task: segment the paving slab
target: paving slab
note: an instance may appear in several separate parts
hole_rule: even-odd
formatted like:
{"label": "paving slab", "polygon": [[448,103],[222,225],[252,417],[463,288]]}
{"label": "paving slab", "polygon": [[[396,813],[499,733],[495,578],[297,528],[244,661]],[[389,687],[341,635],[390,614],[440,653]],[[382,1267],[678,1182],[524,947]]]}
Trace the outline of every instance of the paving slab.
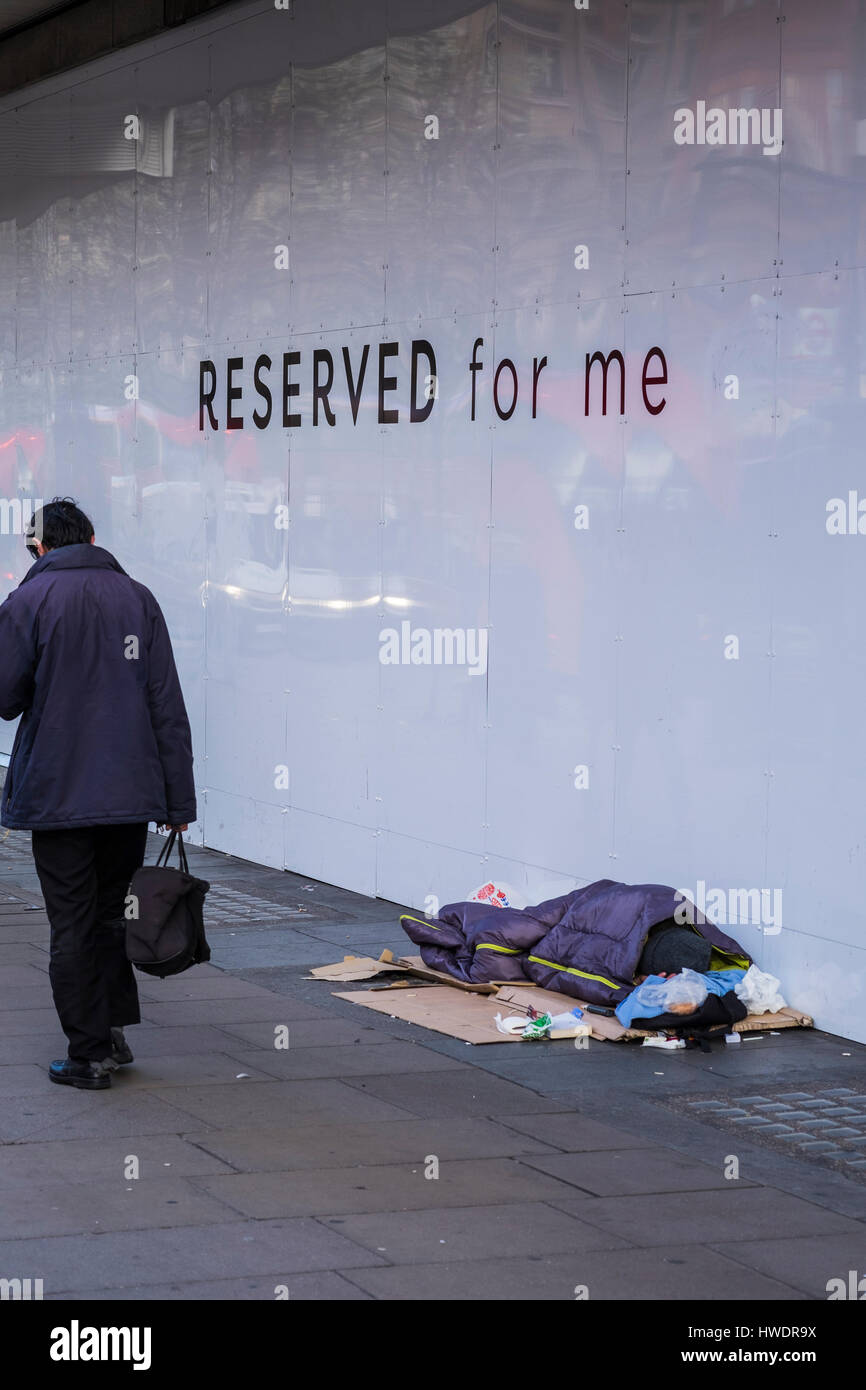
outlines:
{"label": "paving slab", "polygon": [[733,1181],[727,1190],[696,1191],[615,1197],[582,1198],[564,1204],[556,1202],[562,1209],[612,1234],[618,1234],[640,1246],[687,1242],[700,1232],[703,1243],[721,1243],[729,1241],[757,1241],[772,1238],[782,1231],[790,1235],[836,1234],[863,1234],[860,1224],[831,1210],[780,1191],[764,1187],[745,1188]]}
{"label": "paving slab", "polygon": [[[838,1291],[838,1286],[827,1287],[830,1280],[842,1278],[849,1286],[849,1271],[856,1271],[858,1280],[866,1276],[866,1227],[857,1231],[835,1234],[770,1238],[760,1241],[728,1242],[713,1242],[712,1248],[746,1268],[783,1281],[812,1298],[826,1300],[830,1291]],[[862,1301],[866,1292],[865,1284],[857,1301]],[[850,1298],[850,1288],[846,1287],[846,1298]]]}
{"label": "paving slab", "polygon": [[182,979],[199,980],[210,977],[224,979],[228,978],[226,973],[211,963],[203,962],[193,966],[180,977],[167,977],[164,981],[135,970],[135,977],[139,988],[144,984],[152,985],[160,987],[173,983],[178,982]]}
{"label": "paving slab", "polygon": [[47,974],[42,981],[38,981],[34,984],[13,986],[0,985],[0,1011],[10,1011],[25,1013],[32,1010],[43,1009],[52,1005],[52,996]]}
{"label": "paving slab", "polygon": [[[717,1089],[721,1097],[729,1095],[729,1083],[719,1076],[703,1072],[698,1076],[670,1070],[664,1066],[669,1054],[661,1053],[659,1069],[641,1082],[640,1086],[627,1086],[622,1078],[618,1078],[615,1071],[604,1074],[599,1091],[615,1090],[623,1094],[639,1094],[643,1100],[661,1102],[676,1094],[693,1092],[698,1088],[702,1091]],[[592,1082],[590,1077],[580,1089],[564,1090],[544,1087],[544,1095],[570,1109],[579,1108]],[[611,1049],[619,1045],[611,1043]]]}
{"label": "paving slab", "polygon": [[45,1002],[44,991],[48,991],[48,998],[50,1002],[50,985],[48,977],[46,959],[46,967],[41,969],[31,963],[13,962],[4,948],[2,955],[2,991],[0,997],[4,997],[8,991],[13,997],[13,1004],[3,1003],[2,1007],[16,1007],[14,1000],[14,991],[19,988],[37,988],[43,991],[43,997],[40,1004]]}
{"label": "paving slab", "polygon": [[[315,922],[304,926],[305,934],[345,949],[344,954],[358,954],[356,948],[359,942],[374,943],[380,939],[401,941],[400,955],[417,954],[418,949],[399,928],[398,918],[351,921],[337,924],[325,921]],[[364,949],[363,954],[367,955],[371,953],[369,949]]]}
{"label": "paving slab", "polygon": [[488,1120],[453,1117],[446,1119],[392,1119],[385,1126],[377,1123],[317,1125],[293,1124],[285,1128],[227,1129],[185,1135],[189,1142],[222,1159],[241,1172],[287,1172],[296,1170],[426,1161],[427,1155],[436,1155],[442,1163],[465,1158],[509,1157],[526,1153],[552,1152],[544,1143]]}
{"label": "paving slab", "polygon": [[9,1035],[0,1038],[0,1067],[24,1063],[34,1063],[39,1069],[43,1079],[48,1080],[44,1073],[49,1061],[66,1056],[67,1050],[67,1040],[60,1031],[55,1017],[53,1029]]}
{"label": "paving slab", "polygon": [[178,976],[162,980],[138,976],[137,983],[140,998],[159,1003],[168,1003],[186,1000],[197,1000],[251,998],[255,997],[273,999],[273,992],[257,984],[228,975],[218,970],[200,977],[195,974],[197,967]]}
{"label": "paving slab", "polygon": [[517,1262],[532,1254],[546,1258],[559,1253],[624,1248],[632,1242],[575,1218],[563,1223],[562,1213],[543,1203],[508,1204],[402,1212],[387,1212],[322,1219],[324,1223],[397,1266],[482,1258]]}
{"label": "paving slab", "polygon": [[[189,1118],[176,1108],[147,1091],[123,1093],[119,1087],[94,1092],[56,1086],[45,1075],[43,1091],[23,1097],[7,1097],[0,1109],[0,1141],[54,1140],[164,1133],[175,1133],[190,1127]],[[207,1127],[207,1121],[196,1122],[196,1128]]]}
{"label": "paving slab", "polygon": [[34,944],[27,943],[9,943],[2,945],[2,957],[5,977],[6,968],[15,965],[28,965],[38,970],[42,973],[47,973],[49,958],[47,950],[41,949]]}
{"label": "paving slab", "polygon": [[[192,1301],[277,1301],[278,1297],[293,1302],[369,1301],[373,1297],[353,1283],[348,1275],[325,1271],[321,1273],[280,1275],[278,1283],[276,1276],[256,1276],[199,1282],[142,1285],[118,1289],[87,1290],[74,1294],[77,1301],[165,1301],[169,1302]],[[45,1299],[69,1300],[70,1293],[45,1294]]]}
{"label": "paving slab", "polygon": [[125,1181],[120,1178],[100,1184],[56,1182],[31,1186],[26,1204],[13,1200],[21,1188],[9,1189],[0,1184],[0,1241],[91,1232],[97,1234],[113,1230],[141,1230],[146,1228],[205,1225],[231,1221],[236,1210],[211,1194],[200,1191],[184,1178],[174,1177],[151,1181],[141,1179]]}
{"label": "paving slab", "polygon": [[642,1091],[658,1088],[658,1075],[666,1076],[680,1086],[693,1090],[707,1081],[712,1089],[714,1073],[706,1058],[698,1051],[662,1052],[637,1048],[632,1043],[591,1040],[587,1049],[575,1048],[568,1039],[540,1045],[544,1050],[533,1056],[533,1051],[538,1044],[487,1044],[476,1049],[478,1066],[519,1082],[533,1084],[547,1092],[562,1091],[577,1095],[587,1086],[612,1084]]}
{"label": "paving slab", "polygon": [[243,1215],[257,1218],[309,1215],[328,1216],[345,1213],[396,1212],[444,1207],[473,1207],[509,1203],[539,1202],[574,1194],[568,1184],[534,1171],[511,1158],[439,1161],[436,1178],[426,1176],[433,1168],[420,1159],[413,1164],[348,1167],[280,1173],[255,1173],[220,1176],[198,1180],[200,1188]]}
{"label": "paving slab", "polygon": [[[147,1000],[141,1002],[142,1020],[163,1026],[209,1024],[217,1027],[224,1023],[242,1023],[256,1021],[268,1021],[273,1026],[299,1019],[324,1019],[329,1016],[325,1011],[301,1001],[274,994],[227,1000],[195,1000],[164,1003]],[[4,1015],[0,1014],[0,1037],[2,1033]]]}
{"label": "paving slab", "polygon": [[[353,1045],[357,1043],[370,1045],[392,1041],[390,1034],[383,1030],[358,1024],[349,1020],[334,1017],[320,1020],[296,1020],[288,1023],[288,1039],[289,1049],[298,1048]],[[239,1042],[274,1051],[275,1035],[273,1026],[264,1021],[245,1024],[220,1024],[224,1047],[227,1039],[236,1047]]]}
{"label": "paving slab", "polygon": [[[862,1085],[866,1076],[866,1067],[853,1057],[845,1059],[842,1046],[838,1046],[838,1050],[816,1049],[802,1069],[793,1058],[785,1067],[786,1074],[795,1079],[813,1080],[822,1075],[837,1077],[841,1074],[850,1075],[853,1081]],[[734,1062],[723,1055],[715,1065],[715,1069],[719,1076],[735,1080],[739,1079],[753,1081],[766,1077],[778,1081],[779,1055],[775,1054],[762,1057],[757,1050],[760,1045],[756,1043],[753,1050],[748,1050]]]}
{"label": "paving slab", "polygon": [[43,1032],[47,1035],[55,1035],[58,1026],[57,1015],[53,1007],[37,1007],[22,1010],[8,1009],[0,1011],[0,1040],[22,1034]]}
{"label": "paving slab", "polygon": [[303,1047],[296,1046],[281,1050],[246,1052],[241,1044],[236,1054],[240,1062],[279,1077],[303,1079],[321,1077],[336,1077],[352,1075],[405,1074],[436,1071],[466,1071],[465,1065],[421,1045],[401,1041],[385,1040],[384,1045],[354,1044],[343,1046]]}
{"label": "paving slab", "polygon": [[0,1145],[0,1187],[14,1199],[14,1190],[54,1181],[95,1184],[122,1183],[131,1155],[139,1161],[139,1181],[150,1185],[160,1179],[213,1174],[232,1171],[231,1165],[201,1147],[174,1134],[138,1135],[133,1138],[70,1139],[51,1142],[39,1141]]}
{"label": "paving slab", "polygon": [[586,1115],[573,1112],[546,1114],[494,1116],[502,1125],[518,1132],[529,1135],[546,1144],[568,1151],[583,1151],[630,1148],[642,1148],[646,1146],[646,1136],[630,1133],[596,1120]]}
{"label": "paving slab", "polygon": [[[383,1263],[382,1257],[312,1218],[262,1221],[225,1221],[209,1226],[187,1226],[123,1232],[107,1232],[97,1238],[89,1234],[0,1241],[0,1270],[38,1270],[47,1296],[62,1294],[75,1295],[85,1282],[93,1289],[111,1290],[171,1282],[202,1281],[267,1274],[284,1278],[293,1273],[320,1270],[342,1270]],[[98,1253],[93,1247],[98,1238]]]}
{"label": "paving slab", "polygon": [[356,1090],[342,1080],[325,1079],[316,1081],[278,1081],[258,1082],[251,1087],[238,1082],[231,1085],[178,1086],[141,1094],[148,1100],[160,1098],[161,1103],[169,1102],[175,1110],[176,1122],[173,1128],[179,1132],[201,1127],[201,1122],[219,1128],[243,1125],[267,1126],[300,1122],[330,1124],[346,1121],[387,1121],[407,1118],[406,1111],[375,1096]]}
{"label": "paving slab", "polygon": [[468,1065],[462,1073],[422,1073],[408,1077],[396,1076],[348,1078],[346,1084],[365,1093],[402,1106],[416,1115],[431,1117],[462,1114],[479,1115],[504,1115],[511,1110],[519,1114],[537,1112],[550,1113],[567,1108],[545,1097],[541,1097],[524,1087],[483,1072]]}
{"label": "paving slab", "polygon": [[347,1278],[378,1300],[473,1301],[481,1298],[498,1301],[570,1301],[589,1299],[590,1310],[598,1300],[643,1301],[724,1301],[732,1299],[755,1301],[799,1301],[806,1297],[782,1282],[748,1270],[700,1245],[690,1245],[639,1249],[611,1250],[588,1249],[571,1255],[525,1256],[518,1259],[496,1258],[353,1270]]}
{"label": "paving slab", "polygon": [[[298,930],[296,924],[263,930],[259,924],[232,930],[208,928],[208,939],[212,953],[212,962],[219,967],[221,959],[228,953],[255,952],[273,952],[271,964],[292,963],[304,965],[322,956],[333,961],[340,960],[345,953],[331,944]],[[322,959],[321,964],[329,963],[328,959]]]}
{"label": "paving slab", "polygon": [[7,1097],[16,1096],[26,1096],[31,1094],[45,1083],[47,1079],[44,1066],[40,1066],[33,1063],[24,1062],[17,1064],[6,1058],[6,1050],[4,1046],[3,1050],[4,1064],[0,1066],[0,1104],[4,1104]]}
{"label": "paving slab", "polygon": [[[523,1159],[526,1165],[574,1184],[585,1192],[599,1196],[626,1194],[672,1193],[730,1187],[730,1181],[724,1177],[725,1158],[721,1151],[717,1167],[691,1159],[673,1149],[630,1147],[620,1152],[611,1150],[543,1156]],[[743,1179],[737,1181],[738,1188],[758,1185]]]}
{"label": "paving slab", "polygon": [[[212,1054],[220,1052],[231,1054],[233,1045],[237,1045],[237,1040],[220,1028],[210,1025],[166,1026],[145,1023],[127,1027],[125,1034],[136,1060],[136,1067],[146,1059],[170,1055],[191,1056],[195,1054]],[[273,1029],[268,1025],[261,1025],[269,1030],[269,1037],[273,1040]]]}
{"label": "paving slab", "polygon": [[1,881],[8,885],[10,884],[10,879],[14,877],[14,887],[16,891],[20,890],[23,894],[27,894],[35,900],[40,899],[41,889],[37,873],[32,867],[32,858],[28,855],[26,859],[22,858],[18,864],[9,866],[8,870],[0,869]]}
{"label": "paving slab", "polygon": [[[220,944],[213,950],[213,959],[227,970],[245,971],[280,965],[293,965],[303,974],[308,974],[310,969],[322,965],[339,963],[347,952],[343,949],[313,937],[302,937],[299,942],[257,945],[245,942],[231,945]],[[396,954],[402,947],[394,941],[383,940],[376,943],[375,956],[387,948]],[[366,948],[362,954],[371,954]]]}
{"label": "paving slab", "polygon": [[267,1071],[254,1066],[251,1061],[242,1062],[222,1050],[209,1053],[196,1053],[188,1055],[161,1055],[146,1057],[138,1055],[134,1065],[125,1065],[113,1073],[112,1084],[114,1089],[125,1093],[138,1090],[169,1086],[184,1086],[206,1084],[230,1084],[247,1085],[274,1079]]}
{"label": "paving slab", "polygon": [[663,1075],[680,1086],[694,1090],[708,1081],[712,1089],[714,1076],[718,1084],[725,1084],[699,1052],[668,1052],[638,1049],[642,1059],[639,1064],[634,1061],[634,1046],[626,1042],[591,1041],[586,1049],[575,1049],[567,1039],[549,1045],[549,1049],[532,1059],[531,1051],[535,1044],[489,1044],[476,1048],[478,1066],[518,1081],[533,1077],[547,1091],[561,1090],[577,1094],[587,1085],[609,1082],[641,1089],[658,1087],[656,1076]]}

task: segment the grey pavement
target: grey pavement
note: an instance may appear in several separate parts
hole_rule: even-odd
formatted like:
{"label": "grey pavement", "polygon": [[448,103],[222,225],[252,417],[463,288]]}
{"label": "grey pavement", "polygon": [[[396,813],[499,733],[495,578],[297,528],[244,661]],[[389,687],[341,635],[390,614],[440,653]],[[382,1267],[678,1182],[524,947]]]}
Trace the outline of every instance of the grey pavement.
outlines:
{"label": "grey pavement", "polygon": [[[736,1049],[667,1053],[625,1044],[505,1043],[473,1047],[334,998],[334,985],[308,979],[309,967],[407,945],[397,924],[401,907],[201,849],[190,850],[191,867],[212,882],[207,919],[213,961],[167,981],[139,977],[143,1024],[128,1031],[136,1064],[115,1074],[111,1091],[90,1093],[50,1085],[45,1066],[65,1051],[48,983],[48,930],[26,834],[0,835],[0,1278],[42,1278],[45,1299],[272,1300],[284,1291],[295,1300],[573,1299],[584,1286],[592,1300],[825,1300],[828,1280],[866,1272],[866,1047],[807,1029],[752,1037]],[[288,1030],[288,1049],[274,1046],[281,1027]]]}

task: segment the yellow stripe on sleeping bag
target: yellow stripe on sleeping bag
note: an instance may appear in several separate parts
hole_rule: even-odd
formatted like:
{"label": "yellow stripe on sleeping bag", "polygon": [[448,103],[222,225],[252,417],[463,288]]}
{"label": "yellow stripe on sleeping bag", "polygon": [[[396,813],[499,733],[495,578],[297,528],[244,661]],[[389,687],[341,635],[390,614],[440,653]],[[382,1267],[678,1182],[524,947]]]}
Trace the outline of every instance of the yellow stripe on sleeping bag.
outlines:
{"label": "yellow stripe on sleeping bag", "polygon": [[480,943],[476,945],[476,950],[483,949],[489,949],[503,953],[512,954],[521,954],[520,948],[507,948],[500,945],[489,943]]}
{"label": "yellow stripe on sleeping bag", "polygon": [[710,971],[731,968],[731,962],[735,968],[749,969],[749,958],[722,949],[713,945],[711,954]]}
{"label": "yellow stripe on sleeping bag", "polygon": [[430,928],[434,930],[441,931],[440,927],[436,926],[430,921],[419,919],[409,914],[402,914],[400,918],[401,922],[404,920],[408,920]]}
{"label": "yellow stripe on sleeping bag", "polygon": [[590,979],[603,983],[613,989],[616,990],[622,989],[624,986],[600,976],[568,967],[563,967],[552,962],[533,956],[527,958],[534,963],[538,963],[549,967],[553,969],[573,974],[581,978]]}

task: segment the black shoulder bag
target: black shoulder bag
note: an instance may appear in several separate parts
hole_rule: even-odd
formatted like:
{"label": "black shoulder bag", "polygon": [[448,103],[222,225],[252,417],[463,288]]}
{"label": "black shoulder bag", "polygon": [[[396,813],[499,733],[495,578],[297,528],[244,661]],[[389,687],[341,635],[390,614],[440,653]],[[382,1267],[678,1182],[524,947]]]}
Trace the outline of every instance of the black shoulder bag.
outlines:
{"label": "black shoulder bag", "polygon": [[[135,871],[130,885],[126,929],[126,955],[137,970],[162,978],[182,972],[194,964],[209,961],[210,951],[205,935],[203,916],[204,898],[211,884],[190,874],[181,832],[172,831],[158,858],[156,865],[141,867]],[[175,868],[168,865],[176,839],[178,846],[180,868]]]}

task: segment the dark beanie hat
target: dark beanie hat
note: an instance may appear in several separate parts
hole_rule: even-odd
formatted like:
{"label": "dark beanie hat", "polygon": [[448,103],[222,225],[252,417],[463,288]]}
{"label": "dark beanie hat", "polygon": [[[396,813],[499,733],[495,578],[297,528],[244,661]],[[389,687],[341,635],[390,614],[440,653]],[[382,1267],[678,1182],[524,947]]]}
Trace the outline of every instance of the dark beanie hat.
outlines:
{"label": "dark beanie hat", "polygon": [[709,969],[712,949],[711,943],[690,928],[669,921],[658,924],[650,933],[639,962],[638,973],[643,974],[676,973],[687,967],[702,974]]}

